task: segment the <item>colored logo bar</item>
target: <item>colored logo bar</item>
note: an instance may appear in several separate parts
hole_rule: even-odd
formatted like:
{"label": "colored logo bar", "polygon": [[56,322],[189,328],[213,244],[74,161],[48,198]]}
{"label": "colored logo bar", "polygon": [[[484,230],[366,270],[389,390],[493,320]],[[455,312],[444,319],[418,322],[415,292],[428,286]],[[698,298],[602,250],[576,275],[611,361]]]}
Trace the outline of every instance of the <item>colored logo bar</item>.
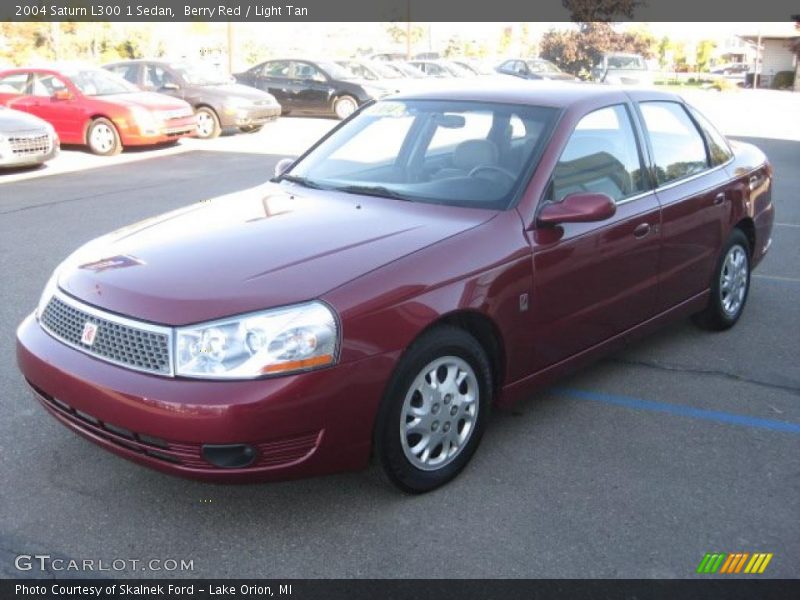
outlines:
{"label": "colored logo bar", "polygon": [[695,571],[699,574],[760,574],[764,572],[767,566],[773,557],[773,553],[751,553],[742,552],[738,553],[706,553]]}

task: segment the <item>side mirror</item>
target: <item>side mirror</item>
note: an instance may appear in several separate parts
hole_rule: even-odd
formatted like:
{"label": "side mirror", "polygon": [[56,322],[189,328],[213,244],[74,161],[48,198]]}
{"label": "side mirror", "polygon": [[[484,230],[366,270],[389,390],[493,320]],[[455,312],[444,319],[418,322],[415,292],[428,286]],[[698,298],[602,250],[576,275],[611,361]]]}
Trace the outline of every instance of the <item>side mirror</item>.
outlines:
{"label": "side mirror", "polygon": [[274,171],[274,176],[279,177],[290,168],[295,161],[295,158],[283,158],[278,161],[275,166]]}
{"label": "side mirror", "polygon": [[545,225],[555,225],[561,223],[599,222],[610,218],[616,213],[616,204],[608,195],[600,193],[581,193],[568,194],[562,201],[548,203],[542,208],[538,216],[537,223]]}
{"label": "side mirror", "polygon": [[175,91],[179,90],[179,88],[178,84],[172,82],[168,82],[163,84],[161,88],[162,90]]}
{"label": "side mirror", "polygon": [[73,94],[67,89],[60,89],[55,91],[52,98],[57,101],[67,101],[73,99]]}

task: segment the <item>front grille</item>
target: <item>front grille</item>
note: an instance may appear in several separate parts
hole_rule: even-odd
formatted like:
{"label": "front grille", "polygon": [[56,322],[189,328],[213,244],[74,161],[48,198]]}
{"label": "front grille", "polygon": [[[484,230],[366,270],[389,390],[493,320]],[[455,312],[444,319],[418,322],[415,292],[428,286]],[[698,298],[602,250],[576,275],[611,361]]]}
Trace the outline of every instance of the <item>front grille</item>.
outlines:
{"label": "front grille", "polygon": [[[56,338],[81,351],[101,359],[137,370],[163,375],[172,374],[170,352],[170,336],[164,329],[142,323],[134,324],[129,320],[88,307],[80,308],[74,300],[56,295],[50,301],[42,313],[40,320],[43,328]],[[87,323],[93,323],[97,328],[93,342],[89,344],[83,341],[84,332]]]}
{"label": "front grille", "polygon": [[51,150],[51,140],[49,134],[45,133],[43,134],[19,134],[13,135],[8,138],[8,142],[14,155],[19,155],[46,154]]}

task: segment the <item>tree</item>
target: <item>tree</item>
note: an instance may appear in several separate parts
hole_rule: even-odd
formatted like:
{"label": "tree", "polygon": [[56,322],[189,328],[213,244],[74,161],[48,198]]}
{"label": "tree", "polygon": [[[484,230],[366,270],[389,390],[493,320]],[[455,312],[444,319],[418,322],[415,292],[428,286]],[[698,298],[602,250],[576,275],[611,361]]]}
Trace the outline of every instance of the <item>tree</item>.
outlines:
{"label": "tree", "polygon": [[616,32],[609,22],[585,22],[579,24],[579,31],[559,31],[551,30],[545,33],[540,44],[540,56],[555,63],[564,70],[578,76],[587,77],[593,66],[597,64],[604,53],[611,52],[628,52],[640,54],[647,58],[652,57],[655,40],[651,35],[641,32]]}
{"label": "tree", "polygon": [[409,26],[405,23],[391,23],[385,28],[394,43],[403,45],[410,44],[412,46],[422,40],[425,34],[425,28],[419,25],[413,24]]}
{"label": "tree", "polygon": [[562,4],[571,14],[572,20],[576,22],[586,23],[595,22],[607,22],[616,20],[620,17],[633,18],[635,8],[644,4],[644,0],[562,0]]}

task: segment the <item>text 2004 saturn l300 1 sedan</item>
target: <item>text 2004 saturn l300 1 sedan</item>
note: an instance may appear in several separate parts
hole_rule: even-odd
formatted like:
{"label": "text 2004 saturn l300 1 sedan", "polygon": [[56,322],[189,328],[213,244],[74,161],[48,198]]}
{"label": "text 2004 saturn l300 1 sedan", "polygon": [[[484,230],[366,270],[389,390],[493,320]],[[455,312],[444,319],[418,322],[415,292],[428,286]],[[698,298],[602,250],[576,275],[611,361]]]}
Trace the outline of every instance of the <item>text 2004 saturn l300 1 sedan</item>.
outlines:
{"label": "text 2004 saturn l300 1 sedan", "polygon": [[36,310],[18,329],[18,363],[43,406],[63,424],[116,454],[164,471],[212,481],[251,481],[306,476],[364,467],[374,455],[392,482],[410,493],[430,490],[456,476],[475,452],[493,405],[507,406],[555,377],[669,321],[690,315],[707,329],[725,329],[736,323],[745,307],[751,272],[769,249],[772,225],[771,166],[754,146],[728,142],[696,111],[669,93],[554,84],[534,87],[511,85],[504,89],[464,88],[389,99],[370,105],[342,124],[265,185],[153,218],[90,242],[57,267]]}

